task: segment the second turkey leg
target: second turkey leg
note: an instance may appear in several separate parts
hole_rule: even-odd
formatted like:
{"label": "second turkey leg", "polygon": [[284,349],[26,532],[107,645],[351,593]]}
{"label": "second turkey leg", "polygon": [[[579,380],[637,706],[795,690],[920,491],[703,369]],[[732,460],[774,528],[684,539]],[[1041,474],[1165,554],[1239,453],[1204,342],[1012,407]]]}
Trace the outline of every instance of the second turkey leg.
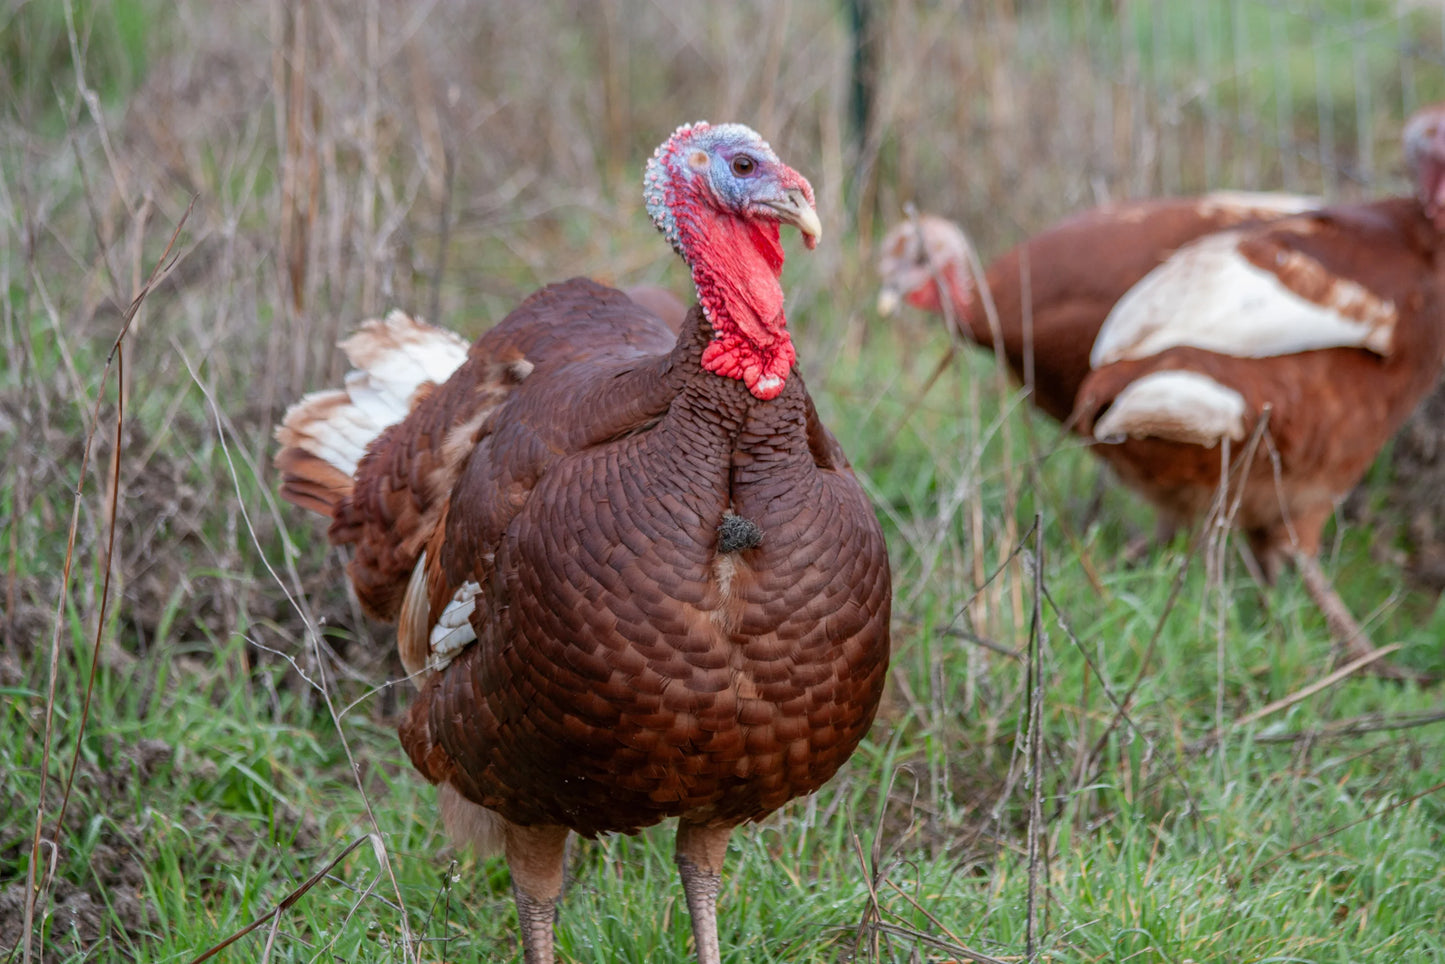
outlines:
{"label": "second turkey leg", "polygon": [[699,964],[720,964],[720,948],[717,933],[716,905],[721,882],[721,873],[731,828],[702,825],[681,818],[678,825],[675,858],[684,889],[691,918]]}

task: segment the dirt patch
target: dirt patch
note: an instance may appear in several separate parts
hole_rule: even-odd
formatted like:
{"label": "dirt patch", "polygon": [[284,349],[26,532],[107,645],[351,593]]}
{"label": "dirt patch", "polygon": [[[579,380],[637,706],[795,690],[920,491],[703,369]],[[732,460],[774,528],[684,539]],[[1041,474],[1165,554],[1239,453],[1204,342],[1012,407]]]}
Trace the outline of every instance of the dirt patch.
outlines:
{"label": "dirt patch", "polygon": [[[206,760],[188,760],[183,752],[159,739],[129,743],[103,738],[98,756],[106,765],[81,760],[65,817],[58,870],[37,905],[38,934],[43,938],[32,944],[45,964],[79,958],[107,940],[143,951],[159,918],[147,891],[158,831],[154,816],[129,802],[175,779],[172,767],[205,768]],[[248,862],[266,831],[253,824],[192,802],[171,816],[175,823],[200,830],[187,836],[179,856],[188,875],[224,880],[226,869]],[[0,848],[0,872],[16,869],[0,887],[0,961],[5,961],[23,938],[26,882],[18,869],[24,865],[30,844],[29,829],[33,824],[33,796],[25,796],[14,772],[0,775],[0,825],[22,829],[14,841]],[[309,814],[288,813],[282,818],[295,828],[294,846],[306,851],[316,846],[320,838],[319,823]],[[64,786],[51,780],[46,789],[47,834],[51,831]],[[80,841],[93,833],[97,838],[86,854],[77,853]]]}
{"label": "dirt patch", "polygon": [[[135,939],[155,919],[145,895],[144,826],[134,817],[99,821],[99,839],[90,852],[88,866],[63,866],[35,907],[41,957],[44,962],[67,960],[120,933]],[[85,833],[95,814],[106,808],[92,806],[90,802],[126,800],[135,785],[146,783],[170,765],[175,750],[161,740],[143,740],[133,744],[111,744],[104,755],[115,763],[107,768],[82,760],[64,820],[66,834],[61,843],[62,862],[71,842]],[[26,882],[22,876],[0,888],[0,956],[15,950],[24,935]],[[3,785],[8,827],[30,827],[33,821],[32,801],[7,779]],[[19,868],[29,843],[29,835],[0,852],[0,863]],[[61,782],[48,781],[46,815],[57,814],[63,790]]]}
{"label": "dirt patch", "polygon": [[[294,539],[311,538],[304,561],[297,567],[302,582],[289,593],[262,569],[258,556],[283,559],[283,535],[274,516],[253,506],[248,519],[228,477],[218,476],[214,425],[178,412],[161,430],[130,425],[123,436],[122,485],[116,508],[116,564],[110,589],[112,611],[117,614],[116,633],[102,644],[102,665],[124,668],[158,646],[180,646],[203,672],[213,652],[224,648],[242,626],[251,642],[244,660],[252,671],[269,675],[265,685],[296,689],[309,686],[299,675],[269,671],[290,669],[289,656],[316,678],[307,625],[291,596],[303,595],[346,679],[376,683],[402,675],[389,628],[366,619],[350,595],[343,554],[319,551],[325,520],[295,513],[285,516]],[[49,647],[62,568],[63,534],[69,515],[68,494],[74,487],[61,468],[81,461],[81,443],[69,433],[32,427],[48,451],[62,453],[53,462],[35,461],[27,466],[25,506],[19,516],[22,543],[50,547],[24,560],[15,574],[0,572],[0,653],[12,669],[0,668],[1,683],[19,666],[35,686]],[[108,536],[103,524],[108,511],[104,480],[93,475],[86,490],[87,507],[76,542],[71,590],[84,612],[96,610],[95,587],[88,584]],[[250,434],[267,434],[270,422],[264,411],[250,409],[235,414],[236,424]],[[91,465],[106,463],[109,444],[100,439]],[[62,640],[62,660],[73,658],[68,638]]]}
{"label": "dirt patch", "polygon": [[[66,880],[60,879],[49,903],[44,909],[37,907],[38,931],[44,939],[32,943],[32,948],[40,948],[42,962],[61,961],[96,944],[103,935],[104,905],[97,902],[91,893],[79,889]],[[25,915],[25,881],[20,879],[0,890],[0,953],[8,954],[15,950],[23,934]]]}

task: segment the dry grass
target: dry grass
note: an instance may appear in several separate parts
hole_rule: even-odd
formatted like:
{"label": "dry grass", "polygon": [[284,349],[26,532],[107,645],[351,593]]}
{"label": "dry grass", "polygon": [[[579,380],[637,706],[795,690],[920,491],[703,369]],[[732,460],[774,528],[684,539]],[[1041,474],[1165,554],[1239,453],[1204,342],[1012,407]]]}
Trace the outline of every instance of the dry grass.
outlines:
{"label": "dry grass", "polygon": [[[128,894],[153,827],[138,815],[91,832],[97,813],[61,812],[53,787],[90,773],[92,801],[133,792],[116,771],[147,780],[173,763],[124,719],[99,750],[77,724],[88,676],[156,671],[137,694],[100,696],[143,717],[172,698],[230,707],[227,680],[243,689],[249,720],[308,718],[335,749],[327,792],[354,794],[352,831],[391,840],[370,808],[380,789],[393,794],[391,761],[345,766],[351,740],[370,740],[396,709],[387,633],[362,619],[315,527],[274,505],[270,429],[291,399],[341,374],[335,342],[361,318],[401,304],[474,335],[540,283],[579,273],[621,283],[682,280],[638,206],[640,161],[680,121],[735,118],[754,124],[817,188],[830,243],[789,266],[790,313],[824,414],[849,429],[899,559],[900,665],[895,704],[880,733],[861,777],[825,806],[877,815],[863,917],[875,957],[886,953],[885,925],[955,946],[977,940],[896,889],[899,864],[949,867],[928,885],[965,876],[1015,845],[1031,851],[1028,915],[1011,947],[1068,946],[1036,891],[1057,883],[1040,857],[1069,847],[1069,831],[1122,809],[1096,781],[1122,773],[1129,802],[1195,793],[1153,754],[1171,741],[1166,717],[1132,718],[1134,687],[1083,675],[1078,707],[1041,704],[1037,682],[1076,649],[1100,661],[1099,634],[1139,620],[1156,639],[1175,605],[1095,618],[1088,605],[1142,594],[1119,576],[1102,595],[1082,582],[1050,600],[1010,554],[1027,538],[1015,518],[1078,519],[1080,460],[1015,412],[1020,400],[982,378],[944,378],[897,440],[881,435],[931,365],[936,339],[912,321],[871,331],[871,240],[907,199],[962,219],[988,254],[1070,211],[1106,198],[1221,186],[1303,189],[1350,196],[1399,188],[1396,125],[1409,109],[1441,93],[1440,17],[1391,4],[1359,2],[1341,11],[1251,2],[1181,14],[1175,5],[1023,5],[955,0],[869,5],[860,116],[847,3],[667,5],[630,0],[395,4],[320,0],[247,5],[129,1],[106,13],[84,4],[0,13],[0,50],[51,50],[53,63],[8,73],[0,131],[0,509],[4,576],[0,687],[29,701],[32,685],[64,683],[31,735],[57,740],[44,791],[7,785],[0,802],[26,836],[0,838],[0,858],[42,877],[36,908],[75,939],[21,950],[49,961],[85,957],[106,929],[76,855],[111,846]],[[396,851],[383,845],[352,910],[418,894],[389,875]],[[272,803],[302,828],[290,842],[316,869],[334,852],[302,805]],[[138,898],[108,912],[139,935],[176,927],[161,903]],[[220,821],[206,867],[246,862],[248,824]],[[1209,708],[1240,717],[1270,702],[1248,687],[1225,694],[1223,671]],[[1108,574],[1115,568],[1095,534],[1068,532],[1067,553]],[[1031,658],[1023,666],[971,644],[958,664],[955,631]],[[109,31],[140,36],[147,62],[131,69]],[[632,852],[619,842],[583,856],[620,866]],[[989,921],[1008,885],[1002,878],[981,900]],[[276,799],[301,799],[289,777],[273,776]],[[1334,78],[1344,64],[1359,82],[1348,99]],[[1154,667],[1153,641],[1135,667],[1134,686]],[[393,920],[434,922],[449,918],[414,908]],[[0,917],[14,911],[16,889],[0,887]],[[420,954],[402,933],[391,947],[404,959]],[[436,840],[413,826],[408,842],[435,850]],[[1027,813],[1004,804],[1026,782]],[[124,333],[123,369],[105,367]],[[804,831],[799,855],[820,845]]]}

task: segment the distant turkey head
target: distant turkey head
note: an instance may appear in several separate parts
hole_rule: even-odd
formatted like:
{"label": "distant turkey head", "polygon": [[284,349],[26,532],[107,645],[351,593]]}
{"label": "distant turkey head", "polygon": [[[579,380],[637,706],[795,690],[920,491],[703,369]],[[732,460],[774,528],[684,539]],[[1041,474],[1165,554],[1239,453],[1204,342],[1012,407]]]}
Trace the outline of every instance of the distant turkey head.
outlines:
{"label": "distant turkey head", "polygon": [[1405,159],[1417,186],[1418,197],[1438,229],[1445,230],[1445,103],[1418,110],[1408,121],[1403,134]]}
{"label": "distant turkey head", "polygon": [[681,127],[654,153],[644,176],[644,198],[654,223],[690,267],[700,302],[716,335],[701,357],[704,370],[743,381],[753,396],[766,401],[780,394],[796,357],[784,316],[780,278],[784,259],[779,225],[792,224],[802,232],[807,247],[814,248],[821,232],[810,182],[783,163],[757,133],[742,124],[711,125],[701,122]]}
{"label": "distant turkey head", "polygon": [[876,308],[882,316],[891,315],[903,301],[924,311],[943,312],[944,293],[939,286],[940,282],[949,289],[948,298],[955,313],[961,315],[971,307],[975,294],[970,262],[971,246],[960,228],[948,220],[927,214],[906,219],[888,232],[881,246],[878,268],[882,282]]}

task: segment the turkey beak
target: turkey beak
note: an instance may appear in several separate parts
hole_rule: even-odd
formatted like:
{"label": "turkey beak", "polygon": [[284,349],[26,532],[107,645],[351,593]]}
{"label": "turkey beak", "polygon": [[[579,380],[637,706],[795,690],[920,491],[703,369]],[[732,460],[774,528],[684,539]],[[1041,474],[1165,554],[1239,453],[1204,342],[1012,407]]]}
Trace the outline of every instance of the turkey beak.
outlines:
{"label": "turkey beak", "polygon": [[876,309],[879,315],[886,318],[892,315],[898,308],[901,303],[900,295],[891,285],[885,284],[880,290],[877,298]]}
{"label": "turkey beak", "polygon": [[763,202],[776,213],[780,221],[796,226],[804,237],[804,243],[810,250],[815,248],[821,236],[822,226],[816,211],[800,188],[788,188],[782,198]]}

